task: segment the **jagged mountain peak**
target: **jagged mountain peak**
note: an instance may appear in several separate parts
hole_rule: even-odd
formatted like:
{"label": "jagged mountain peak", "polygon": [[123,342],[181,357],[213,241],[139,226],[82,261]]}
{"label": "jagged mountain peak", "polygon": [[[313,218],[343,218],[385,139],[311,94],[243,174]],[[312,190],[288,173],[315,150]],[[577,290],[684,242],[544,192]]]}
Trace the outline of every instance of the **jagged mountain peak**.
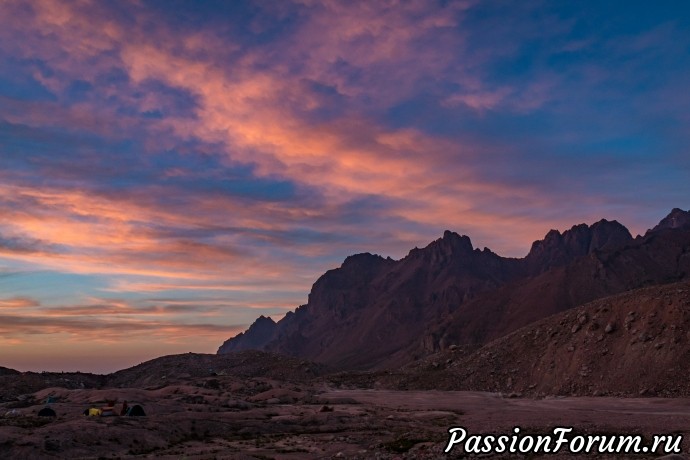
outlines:
{"label": "jagged mountain peak", "polygon": [[[230,339],[224,342],[219,348],[218,354],[234,351],[238,351],[258,348],[265,343],[272,337],[276,327],[276,323],[272,318],[261,315],[254,322],[246,331],[237,335],[234,339]],[[241,338],[241,340],[236,339]]]}
{"label": "jagged mountain peak", "polygon": [[409,252],[408,258],[431,257],[436,257],[440,255],[447,257],[451,257],[467,255],[471,254],[474,249],[471,241],[468,236],[459,234],[450,230],[446,230],[441,238],[433,241],[425,247],[420,249],[416,247]]}
{"label": "jagged mountain peak", "polygon": [[679,208],[675,208],[652,229],[647,232],[648,233],[657,231],[665,229],[670,229],[690,227],[690,211],[685,211]]}
{"label": "jagged mountain peak", "polygon": [[530,251],[525,259],[535,270],[539,267],[541,271],[555,266],[564,264],[575,258],[586,255],[596,250],[608,250],[620,247],[632,241],[632,236],[626,227],[616,221],[610,221],[603,219],[590,226],[584,223],[575,225],[562,233],[553,229],[549,231],[543,239],[534,242]]}
{"label": "jagged mountain peak", "polygon": [[263,316],[265,315],[261,315],[255,320],[255,324],[266,323],[275,323],[275,322],[271,317]]}
{"label": "jagged mountain peak", "polygon": [[387,262],[392,259],[386,259],[379,255],[367,252],[351,255],[346,257],[340,268],[366,266],[383,262]]}
{"label": "jagged mountain peak", "polygon": [[435,246],[445,248],[455,253],[470,253],[474,249],[470,238],[465,235],[461,235],[453,231],[445,230],[443,236],[443,237],[431,243],[428,247]]}
{"label": "jagged mountain peak", "polygon": [[590,226],[584,223],[574,225],[568,230],[562,233],[554,229],[550,230],[545,236],[543,240],[534,241],[533,246],[542,243],[549,243],[554,241],[567,240],[573,240],[585,238],[589,235],[596,234],[602,236],[617,235],[630,236],[629,232],[627,228],[615,220],[611,221],[605,219],[601,219]]}
{"label": "jagged mountain peak", "polygon": [[441,239],[442,240],[447,241],[451,241],[461,239],[465,239],[469,240],[469,237],[465,236],[466,235],[461,235],[456,232],[449,230],[445,230]]}

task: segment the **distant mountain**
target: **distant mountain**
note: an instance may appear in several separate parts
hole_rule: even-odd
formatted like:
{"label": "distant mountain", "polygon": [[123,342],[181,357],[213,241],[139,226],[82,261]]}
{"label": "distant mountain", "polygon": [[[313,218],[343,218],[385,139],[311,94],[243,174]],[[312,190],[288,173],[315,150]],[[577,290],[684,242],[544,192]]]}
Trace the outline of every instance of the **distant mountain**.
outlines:
{"label": "distant mountain", "polygon": [[487,249],[474,249],[469,238],[449,231],[423,249],[414,248],[405,258],[397,261],[370,254],[361,254],[348,257],[340,268],[328,271],[313,286],[306,305],[301,306],[277,322],[261,317],[245,332],[225,342],[218,350],[219,354],[250,349],[278,352],[300,357],[346,369],[367,369],[397,366],[455,344],[478,346],[547,316],[602,297],[640,287],[677,281],[686,278],[690,272],[690,212],[675,210],[643,237],[633,239],[628,230],[618,222],[602,220],[590,226],[581,223],[562,233],[552,229],[543,240],[534,242],[528,255],[521,259],[501,257]]}
{"label": "distant mountain", "polygon": [[247,331],[239,334],[233,339],[235,343],[242,343],[242,350],[260,349],[268,342],[272,340],[276,326],[276,324],[273,319],[261,315],[250,327]]}

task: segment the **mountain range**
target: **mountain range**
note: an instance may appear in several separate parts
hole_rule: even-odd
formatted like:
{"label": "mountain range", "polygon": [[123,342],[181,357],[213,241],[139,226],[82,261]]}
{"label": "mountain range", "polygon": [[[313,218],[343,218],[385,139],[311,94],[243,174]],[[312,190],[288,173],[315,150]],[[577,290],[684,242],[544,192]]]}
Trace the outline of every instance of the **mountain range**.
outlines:
{"label": "mountain range", "polygon": [[450,231],[424,248],[411,250],[406,257],[396,260],[366,253],[348,256],[341,266],[322,275],[313,286],[306,303],[276,322],[262,315],[244,332],[226,341],[218,350],[219,355],[244,350],[258,350],[276,352],[311,360],[345,370],[394,369],[452,347],[461,347],[465,350],[477,349],[534,322],[598,299],[640,288],[686,280],[690,271],[690,213],[677,208],[642,236],[632,237],[628,229],[616,221],[601,220],[591,225],[579,224],[562,233],[551,229],[542,240],[534,242],[525,258],[504,258],[487,249],[473,248],[470,238]]}

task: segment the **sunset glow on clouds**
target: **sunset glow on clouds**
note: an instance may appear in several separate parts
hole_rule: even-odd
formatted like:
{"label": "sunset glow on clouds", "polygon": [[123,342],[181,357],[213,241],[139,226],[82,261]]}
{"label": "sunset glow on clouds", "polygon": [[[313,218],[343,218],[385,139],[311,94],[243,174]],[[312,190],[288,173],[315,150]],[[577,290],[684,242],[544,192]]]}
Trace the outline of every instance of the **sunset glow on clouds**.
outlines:
{"label": "sunset glow on clouds", "polygon": [[550,229],[607,218],[618,220],[640,234],[674,207],[686,208],[690,189],[689,129],[690,13],[687,7],[642,3],[578,2],[566,7],[552,2],[392,1],[362,2],[297,0],[279,2],[112,1],[8,1],[0,4],[0,365],[21,369],[112,370],[163,354],[188,351],[211,352],[261,314],[277,317],[305,302],[311,285],[323,271],[336,267],[349,254],[367,251],[398,258],[440,236],[446,228],[471,236],[474,245],[519,258]]}

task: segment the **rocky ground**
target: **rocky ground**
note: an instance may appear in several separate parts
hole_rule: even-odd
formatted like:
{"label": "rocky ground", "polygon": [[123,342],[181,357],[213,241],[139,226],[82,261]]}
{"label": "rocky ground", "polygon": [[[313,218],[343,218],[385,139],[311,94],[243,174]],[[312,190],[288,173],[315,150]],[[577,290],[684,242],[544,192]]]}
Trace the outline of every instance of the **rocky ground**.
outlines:
{"label": "rocky ground", "polygon": [[[332,389],[326,386],[283,382],[271,379],[255,377],[243,380],[227,376],[194,379],[157,388],[139,389],[133,388],[85,389],[46,388],[24,399],[25,405],[0,418],[0,458],[35,459],[72,458],[248,459],[373,458],[474,458],[455,451],[449,457],[443,454],[450,426],[463,426],[471,433],[509,433],[517,425],[526,433],[544,433],[556,426],[573,426],[580,433],[684,434],[683,450],[688,453],[690,430],[690,400],[654,398],[623,399],[615,398],[548,398],[544,399],[508,398],[492,393],[469,392]],[[85,417],[81,412],[91,405],[101,406],[115,398],[117,409],[122,401],[142,404],[148,413],[146,417]],[[55,419],[36,416],[48,395],[55,400],[50,406],[58,413]],[[581,458],[623,458],[627,457],[587,455]],[[563,453],[549,458],[578,458]],[[653,455],[637,455],[633,458],[657,458]],[[525,458],[520,456],[496,456],[493,458]],[[3,403],[3,411],[8,411],[9,403]]]}

